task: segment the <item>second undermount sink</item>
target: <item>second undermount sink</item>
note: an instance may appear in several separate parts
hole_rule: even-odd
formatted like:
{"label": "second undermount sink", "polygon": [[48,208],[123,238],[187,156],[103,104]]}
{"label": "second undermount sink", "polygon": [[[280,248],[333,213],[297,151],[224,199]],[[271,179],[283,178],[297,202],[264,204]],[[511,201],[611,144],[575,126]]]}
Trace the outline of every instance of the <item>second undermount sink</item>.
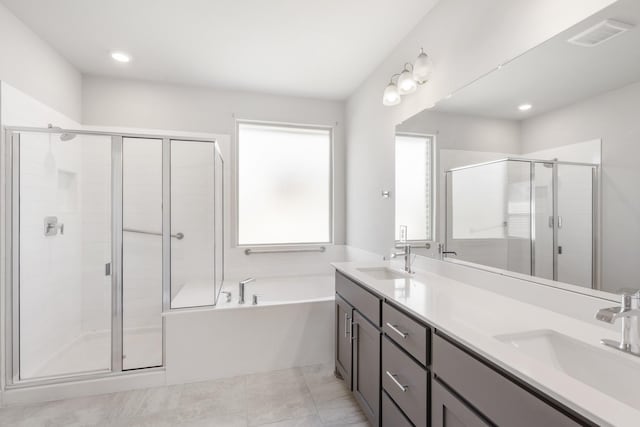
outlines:
{"label": "second undermount sink", "polygon": [[409,277],[409,275],[404,273],[399,272],[386,267],[371,267],[369,268],[358,268],[357,270],[370,276],[374,279],[379,280],[390,280],[403,279]]}
{"label": "second undermount sink", "polygon": [[539,362],[556,369],[575,379],[635,408],[640,410],[640,393],[636,392],[640,381],[640,358],[637,362],[614,352],[593,346],[552,330],[535,330],[521,333],[495,336],[495,338],[518,349]]}

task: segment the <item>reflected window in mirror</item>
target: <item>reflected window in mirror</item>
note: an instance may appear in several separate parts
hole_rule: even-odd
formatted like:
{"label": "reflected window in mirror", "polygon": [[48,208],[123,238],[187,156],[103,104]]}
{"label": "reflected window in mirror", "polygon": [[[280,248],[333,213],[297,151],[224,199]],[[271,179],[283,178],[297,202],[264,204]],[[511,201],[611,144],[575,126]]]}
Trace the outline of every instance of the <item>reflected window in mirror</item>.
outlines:
{"label": "reflected window in mirror", "polygon": [[434,137],[431,135],[396,133],[395,142],[395,195],[396,241],[400,240],[399,230],[402,225],[407,226],[407,241],[433,241],[433,205]]}

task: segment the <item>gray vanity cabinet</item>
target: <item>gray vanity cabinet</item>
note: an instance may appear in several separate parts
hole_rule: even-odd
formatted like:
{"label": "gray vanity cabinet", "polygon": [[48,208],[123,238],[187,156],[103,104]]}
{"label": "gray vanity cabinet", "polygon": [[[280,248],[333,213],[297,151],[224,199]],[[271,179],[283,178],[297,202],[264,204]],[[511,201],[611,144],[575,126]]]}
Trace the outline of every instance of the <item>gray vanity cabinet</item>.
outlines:
{"label": "gray vanity cabinet", "polygon": [[382,395],[381,412],[381,426],[400,427],[413,427],[413,425],[407,418],[403,413],[400,408],[396,405],[386,392],[383,391]]}
{"label": "gray vanity cabinet", "polygon": [[432,383],[431,397],[432,401],[432,427],[488,427],[491,425],[455,396],[441,384],[436,379]]}
{"label": "gray vanity cabinet", "polygon": [[355,311],[353,317],[353,393],[372,426],[377,426],[379,422],[380,402],[380,342],[381,332],[357,311]]}
{"label": "gray vanity cabinet", "polygon": [[336,373],[341,376],[352,391],[356,399],[371,425],[375,427],[379,426],[380,416],[381,381],[380,376],[381,356],[381,299],[358,284],[337,272],[335,277],[336,281],[336,352],[335,359]]}
{"label": "gray vanity cabinet", "polygon": [[335,363],[336,373],[343,378],[350,389],[352,389],[352,331],[353,307],[337,294],[336,296],[335,314],[336,330],[336,337],[335,348],[336,354]]}
{"label": "gray vanity cabinet", "polygon": [[552,426],[557,427],[596,426],[596,424],[562,405],[446,335],[437,328],[417,318],[396,301],[388,301],[361,284],[336,271],[336,373],[343,377],[373,427],[472,427],[505,426],[527,427]]}
{"label": "gray vanity cabinet", "polygon": [[[448,396],[441,387],[439,391],[440,407],[434,407],[432,411],[432,422],[434,426],[453,425],[471,426],[482,425],[480,417],[473,418],[473,412],[479,413],[493,425],[527,427],[549,426],[562,427],[595,425],[576,414],[571,414],[567,410],[527,385],[517,382],[501,372],[464,347],[438,334],[433,335],[433,360],[432,367],[435,378],[432,382],[433,387],[444,384],[469,405],[466,411],[454,402],[452,396]],[[447,414],[459,414],[459,420],[467,420],[468,424],[462,422],[458,424],[447,424]]]}

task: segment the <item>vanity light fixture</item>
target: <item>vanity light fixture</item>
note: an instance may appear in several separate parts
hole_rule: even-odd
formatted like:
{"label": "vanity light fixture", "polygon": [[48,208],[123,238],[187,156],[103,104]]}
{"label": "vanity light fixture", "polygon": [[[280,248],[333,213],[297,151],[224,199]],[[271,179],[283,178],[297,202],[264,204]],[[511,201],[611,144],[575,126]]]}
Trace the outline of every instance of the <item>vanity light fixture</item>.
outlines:
{"label": "vanity light fixture", "polygon": [[111,54],[112,59],[118,62],[123,63],[127,63],[131,61],[131,56],[124,52],[120,51],[112,51]]}
{"label": "vanity light fixture", "polygon": [[531,109],[532,107],[532,105],[527,103],[526,104],[522,104],[518,106],[518,109],[521,111],[527,111]]}
{"label": "vanity light fixture", "polygon": [[431,73],[432,67],[432,63],[430,58],[424,51],[422,47],[420,53],[413,65],[413,77],[415,81],[419,84],[424,84],[429,80]]}
{"label": "vanity light fixture", "polygon": [[[413,77],[413,65],[406,62],[404,70],[400,74],[398,78],[398,91],[400,95],[407,95],[412,93],[416,91],[418,83]],[[411,67],[411,70],[408,68]]]}
{"label": "vanity light fixture", "polygon": [[[432,63],[430,58],[421,47],[420,53],[413,63],[405,63],[403,71],[399,74],[395,74],[391,77],[391,81],[384,90],[383,99],[384,106],[391,106],[399,104],[403,95],[408,95],[415,92],[418,86],[427,82],[430,78],[432,67]],[[393,80],[397,75],[397,80],[395,84]]]}
{"label": "vanity light fixture", "polygon": [[400,76],[400,74],[394,74],[391,78],[389,83],[384,91],[383,98],[383,104],[386,106],[391,106],[399,104],[401,101],[401,97],[397,85],[393,81],[394,78]]}

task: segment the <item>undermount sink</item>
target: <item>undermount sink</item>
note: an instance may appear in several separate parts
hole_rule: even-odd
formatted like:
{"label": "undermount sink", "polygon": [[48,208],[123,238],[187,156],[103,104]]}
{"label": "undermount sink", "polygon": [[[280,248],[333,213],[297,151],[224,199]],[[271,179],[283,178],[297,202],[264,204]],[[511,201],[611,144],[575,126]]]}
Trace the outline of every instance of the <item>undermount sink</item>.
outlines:
{"label": "undermount sink", "polygon": [[409,277],[407,274],[403,273],[390,269],[386,267],[373,267],[371,268],[358,268],[357,270],[370,276],[374,279],[379,280],[390,280],[403,279]]}
{"label": "undermount sink", "polygon": [[613,352],[593,346],[552,330],[536,330],[527,332],[505,335],[499,335],[495,338],[518,349],[541,363],[559,370],[575,379],[635,408],[640,410],[640,394],[637,390],[640,383],[640,360],[636,362]]}

